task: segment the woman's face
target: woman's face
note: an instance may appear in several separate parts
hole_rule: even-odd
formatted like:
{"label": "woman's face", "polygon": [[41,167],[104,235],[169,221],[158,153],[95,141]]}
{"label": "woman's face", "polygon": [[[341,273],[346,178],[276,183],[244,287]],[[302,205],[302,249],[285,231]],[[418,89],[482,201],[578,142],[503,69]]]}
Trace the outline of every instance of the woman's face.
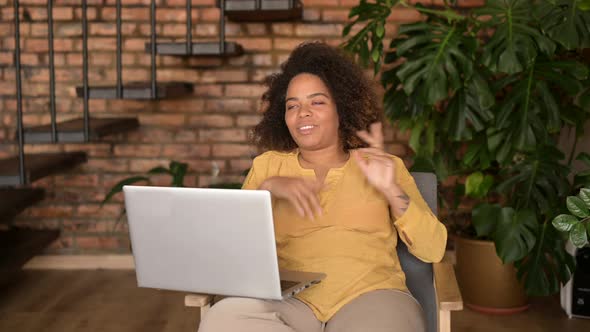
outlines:
{"label": "woman's face", "polygon": [[290,82],[287,90],[285,110],[285,118],[286,124],[293,139],[301,150],[318,150],[340,145],[339,130],[339,121],[335,103],[327,87],[319,77],[315,75],[307,73],[301,73],[293,78]]}

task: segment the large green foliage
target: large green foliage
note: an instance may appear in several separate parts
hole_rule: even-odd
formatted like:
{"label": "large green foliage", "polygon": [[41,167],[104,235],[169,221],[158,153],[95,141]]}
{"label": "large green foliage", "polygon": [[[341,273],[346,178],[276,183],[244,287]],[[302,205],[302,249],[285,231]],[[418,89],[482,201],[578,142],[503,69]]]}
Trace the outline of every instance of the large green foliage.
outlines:
{"label": "large green foliage", "polygon": [[[414,153],[414,170],[434,171],[441,181],[452,175],[466,178],[466,182],[457,186],[456,192],[480,201],[471,217],[478,236],[494,240],[500,259],[515,264],[529,294],[549,294],[558,291],[559,282],[567,280],[574,266],[570,256],[564,250],[565,238],[551,226],[551,221],[562,211],[567,195],[590,181],[590,170],[575,174],[573,183],[569,181],[573,149],[567,158],[557,147],[557,138],[563,127],[573,127],[578,138],[590,113],[590,84],[588,64],[581,61],[581,49],[590,46],[590,6],[586,0],[488,0],[483,7],[459,13],[451,4],[440,10],[411,4],[403,0],[362,1],[350,11],[351,22],[342,33],[349,38],[342,47],[356,56],[361,64],[372,65],[384,88],[384,107],[386,116],[402,130],[410,130],[409,144]],[[389,41],[385,23],[389,14],[400,6],[412,7],[423,14],[424,20],[400,25],[395,37]],[[349,37],[354,25],[363,25],[358,33]],[[580,236],[583,226],[575,226],[576,234]],[[577,159],[589,161],[590,157],[581,154]],[[455,204],[444,202],[451,210]]]}

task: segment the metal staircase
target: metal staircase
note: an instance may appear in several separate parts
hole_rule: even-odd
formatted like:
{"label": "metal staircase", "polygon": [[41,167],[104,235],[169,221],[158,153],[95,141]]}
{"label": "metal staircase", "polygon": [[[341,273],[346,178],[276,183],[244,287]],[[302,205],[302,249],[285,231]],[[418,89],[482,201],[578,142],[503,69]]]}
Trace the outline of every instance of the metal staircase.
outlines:
{"label": "metal staircase", "polygon": [[244,51],[240,44],[225,41],[225,18],[235,21],[281,21],[301,18],[302,5],[299,0],[221,0],[216,2],[221,12],[219,38],[218,42],[194,42],[192,36],[191,0],[187,0],[186,41],[177,43],[158,42],[156,32],[156,0],[151,0],[150,7],[151,36],[146,48],[151,60],[151,76],[148,82],[123,82],[122,71],[122,0],[116,0],[116,27],[117,31],[116,64],[117,80],[114,86],[89,85],[87,0],[81,0],[82,18],[82,85],[76,88],[76,93],[83,101],[83,111],[81,116],[57,122],[55,87],[54,40],[53,25],[53,1],[47,1],[47,13],[49,66],[49,101],[50,123],[32,127],[23,127],[23,94],[21,73],[23,69],[21,63],[19,1],[13,0],[15,50],[17,127],[16,134],[17,155],[0,160],[0,276],[5,276],[11,271],[17,270],[30,258],[45,248],[59,236],[59,230],[41,230],[17,227],[13,223],[14,217],[27,207],[41,201],[44,196],[44,190],[30,185],[36,180],[71,169],[87,161],[87,154],[83,151],[29,154],[25,152],[25,144],[44,143],[76,143],[99,142],[104,137],[133,130],[139,127],[137,117],[90,117],[89,99],[128,99],[149,100],[175,98],[191,94],[193,90],[192,84],[184,82],[157,82],[156,56],[161,55],[202,57],[223,57],[240,56]]}

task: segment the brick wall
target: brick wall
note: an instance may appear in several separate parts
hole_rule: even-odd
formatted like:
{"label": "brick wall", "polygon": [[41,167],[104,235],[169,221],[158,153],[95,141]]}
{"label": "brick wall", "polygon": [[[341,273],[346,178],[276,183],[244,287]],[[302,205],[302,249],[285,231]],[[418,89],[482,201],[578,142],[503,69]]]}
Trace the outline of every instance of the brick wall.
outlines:
{"label": "brick wall", "polygon": [[[150,101],[90,100],[90,113],[95,116],[138,116],[141,128],[134,132],[114,136],[95,143],[26,145],[26,152],[66,151],[85,150],[90,157],[87,163],[69,172],[42,179],[33,184],[47,189],[47,198],[18,216],[17,223],[40,227],[57,227],[62,229],[62,237],[50,247],[49,253],[127,252],[129,248],[126,223],[116,221],[122,209],[122,196],[100,208],[100,202],[110,187],[122,178],[142,173],[155,166],[166,165],[170,159],[186,162],[190,165],[190,172],[185,182],[187,186],[205,186],[211,182],[212,163],[218,164],[222,181],[242,181],[241,173],[250,166],[251,160],[257,152],[247,141],[249,130],[260,119],[259,98],[264,89],[259,83],[264,76],[275,71],[297,44],[309,40],[324,40],[335,46],[342,42],[341,33],[350,9],[359,0],[304,0],[304,20],[294,23],[227,23],[226,40],[239,42],[246,49],[243,56],[227,59],[203,59],[162,56],[157,57],[158,81],[186,81],[194,84],[194,94],[184,99]],[[21,0],[21,22],[24,104],[24,123],[29,126],[49,123],[48,72],[46,0]],[[81,85],[82,71],[81,10],[78,0],[54,0],[55,29],[56,99],[59,120],[81,116],[83,102],[75,97],[75,85]],[[12,0],[0,0],[0,158],[14,155],[16,151],[14,136],[16,127],[15,73],[13,60],[14,40]],[[115,83],[115,0],[89,0],[90,84]],[[144,43],[149,40],[149,0],[123,0],[123,80],[148,80],[150,57],[144,51]],[[159,0],[157,16],[159,40],[182,40],[185,33],[185,0]],[[218,32],[219,10],[215,7],[215,0],[193,0],[194,40],[216,40]],[[387,128],[387,150],[405,157],[407,136]],[[417,20],[421,17],[413,10],[401,8],[390,16],[388,32],[393,33],[397,23]],[[162,175],[156,183],[169,184],[168,178]],[[465,0],[462,5],[471,6],[475,1]]]}

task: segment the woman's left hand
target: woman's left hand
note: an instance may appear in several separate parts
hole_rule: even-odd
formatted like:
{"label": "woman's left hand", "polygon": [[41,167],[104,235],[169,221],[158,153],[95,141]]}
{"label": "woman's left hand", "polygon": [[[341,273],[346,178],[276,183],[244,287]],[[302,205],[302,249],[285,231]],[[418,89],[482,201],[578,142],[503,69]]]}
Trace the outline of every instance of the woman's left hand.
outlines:
{"label": "woman's left hand", "polygon": [[383,151],[384,143],[382,125],[379,121],[370,125],[369,131],[362,130],[357,132],[358,136],[370,146],[367,148],[360,148],[353,152],[354,157],[357,164],[367,179],[370,184],[387,196],[393,188],[397,187],[395,180],[395,164],[391,157]]}

